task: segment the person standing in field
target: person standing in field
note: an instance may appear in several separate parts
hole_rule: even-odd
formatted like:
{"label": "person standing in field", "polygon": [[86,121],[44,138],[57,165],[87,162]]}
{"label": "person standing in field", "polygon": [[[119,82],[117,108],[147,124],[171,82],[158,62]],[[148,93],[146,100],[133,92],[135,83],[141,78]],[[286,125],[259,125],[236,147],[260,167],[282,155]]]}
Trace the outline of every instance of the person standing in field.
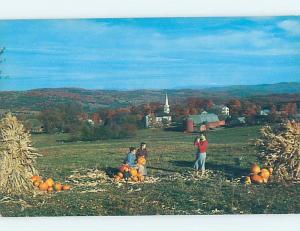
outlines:
{"label": "person standing in field", "polygon": [[196,137],[195,142],[194,140],[194,145],[197,149],[196,155],[196,159],[195,162],[194,167],[196,171],[196,174],[199,175],[199,171],[201,168],[201,176],[203,176],[205,172],[205,166],[206,154],[208,146],[208,142],[204,134],[201,134],[200,137]]}
{"label": "person standing in field", "polygon": [[[146,148],[146,143],[142,142],[140,145],[140,148],[137,150],[136,155],[136,159],[138,160],[140,158],[145,158],[147,161],[148,156],[148,152]],[[146,165],[139,165],[139,173],[142,175],[146,176],[147,174],[147,172]]]}
{"label": "person standing in field", "polygon": [[140,145],[140,148],[137,150],[136,155],[137,159],[140,157],[144,157],[146,160],[148,157],[148,152],[146,148],[146,143],[142,142]]}

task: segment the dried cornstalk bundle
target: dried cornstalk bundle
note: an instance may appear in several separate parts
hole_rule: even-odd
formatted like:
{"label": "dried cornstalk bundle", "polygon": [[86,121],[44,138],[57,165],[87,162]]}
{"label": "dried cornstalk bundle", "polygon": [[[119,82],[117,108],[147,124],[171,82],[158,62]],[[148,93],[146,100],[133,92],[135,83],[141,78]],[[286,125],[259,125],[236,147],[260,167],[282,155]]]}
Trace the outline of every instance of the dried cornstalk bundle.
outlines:
{"label": "dried cornstalk bundle", "polygon": [[300,180],[300,124],[294,121],[287,121],[272,129],[270,126],[266,126],[261,129],[261,138],[256,141],[256,145],[258,149],[260,157],[265,164],[265,165],[273,168],[274,180],[295,181]]}
{"label": "dried cornstalk bundle", "polygon": [[23,126],[17,119],[9,113],[0,121],[0,192],[7,194],[15,194],[15,195],[27,193],[32,193],[34,189],[31,179],[32,176],[38,174],[36,169],[34,168],[35,160],[38,155],[35,150],[31,145],[30,134],[25,131]]}

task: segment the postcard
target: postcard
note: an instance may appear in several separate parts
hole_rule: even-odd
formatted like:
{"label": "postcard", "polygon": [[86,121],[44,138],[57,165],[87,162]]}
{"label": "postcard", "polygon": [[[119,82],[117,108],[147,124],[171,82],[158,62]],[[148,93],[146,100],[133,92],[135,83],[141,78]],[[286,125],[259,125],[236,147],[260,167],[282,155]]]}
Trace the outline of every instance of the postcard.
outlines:
{"label": "postcard", "polygon": [[241,214],[299,214],[300,175],[300,16],[276,16],[270,17],[200,17],[68,19],[0,20],[0,216],[5,217],[68,216],[202,215]]}

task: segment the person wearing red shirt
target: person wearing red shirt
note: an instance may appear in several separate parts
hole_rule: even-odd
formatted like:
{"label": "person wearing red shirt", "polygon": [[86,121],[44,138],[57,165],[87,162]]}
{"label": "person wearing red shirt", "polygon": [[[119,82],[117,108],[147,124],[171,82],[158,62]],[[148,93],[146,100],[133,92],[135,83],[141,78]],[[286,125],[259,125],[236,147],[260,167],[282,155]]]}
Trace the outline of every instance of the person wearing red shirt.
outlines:
{"label": "person wearing red shirt", "polygon": [[196,158],[194,166],[198,176],[199,170],[201,167],[201,172],[202,172],[201,176],[203,176],[205,172],[205,167],[206,153],[208,146],[208,142],[203,134],[201,134],[201,136],[196,138],[194,144],[197,149],[196,156]]}

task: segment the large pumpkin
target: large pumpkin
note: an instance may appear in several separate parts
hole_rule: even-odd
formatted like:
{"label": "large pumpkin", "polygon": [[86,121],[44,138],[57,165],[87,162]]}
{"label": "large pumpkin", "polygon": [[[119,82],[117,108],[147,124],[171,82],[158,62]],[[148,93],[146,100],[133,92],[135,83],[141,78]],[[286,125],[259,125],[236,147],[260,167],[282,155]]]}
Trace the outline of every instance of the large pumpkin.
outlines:
{"label": "large pumpkin", "polygon": [[145,176],[141,175],[138,176],[139,181],[143,182],[145,180]]}
{"label": "large pumpkin", "polygon": [[31,179],[33,182],[37,181],[41,181],[41,177],[37,175],[35,175],[31,177]]}
{"label": "large pumpkin", "polygon": [[44,182],[47,183],[49,187],[53,187],[55,182],[54,181],[52,178],[49,178]]}
{"label": "large pumpkin", "polygon": [[133,176],[131,177],[132,181],[137,182],[139,180],[137,176]]}
{"label": "large pumpkin", "polygon": [[35,181],[33,182],[34,186],[38,187],[42,182],[43,181]]}
{"label": "large pumpkin", "polygon": [[139,174],[138,173],[137,169],[133,168],[130,169],[131,176],[135,177]]}
{"label": "large pumpkin", "polygon": [[129,165],[125,164],[124,164],[119,167],[119,171],[123,173],[129,171],[130,170]]}
{"label": "large pumpkin", "polygon": [[54,189],[52,188],[54,187],[48,187],[47,191],[49,192],[47,193],[52,193]]}
{"label": "large pumpkin", "polygon": [[259,174],[260,176],[266,179],[268,179],[270,176],[270,171],[269,173],[268,169],[263,168],[263,170],[262,168]]}
{"label": "large pumpkin", "polygon": [[263,178],[260,176],[256,174],[254,174],[250,176],[251,180],[251,182],[259,184],[263,183]]}
{"label": "large pumpkin", "polygon": [[40,185],[39,183],[39,189],[42,191],[47,191],[48,189],[48,184],[44,182],[43,181]]}
{"label": "large pumpkin", "polygon": [[143,157],[139,157],[138,160],[138,164],[142,165],[146,165],[146,159]]}
{"label": "large pumpkin", "polygon": [[252,165],[251,169],[251,173],[258,174],[260,172],[260,168],[258,164],[256,164],[256,163]]}
{"label": "large pumpkin", "polygon": [[124,176],[122,172],[118,172],[118,174],[117,175],[122,179]]}
{"label": "large pumpkin", "polygon": [[57,191],[61,191],[62,189],[62,184],[58,182],[59,183],[55,183],[54,185],[54,189]]}
{"label": "large pumpkin", "polygon": [[115,174],[114,178],[116,181],[120,181],[121,180],[120,176],[116,175]]}

